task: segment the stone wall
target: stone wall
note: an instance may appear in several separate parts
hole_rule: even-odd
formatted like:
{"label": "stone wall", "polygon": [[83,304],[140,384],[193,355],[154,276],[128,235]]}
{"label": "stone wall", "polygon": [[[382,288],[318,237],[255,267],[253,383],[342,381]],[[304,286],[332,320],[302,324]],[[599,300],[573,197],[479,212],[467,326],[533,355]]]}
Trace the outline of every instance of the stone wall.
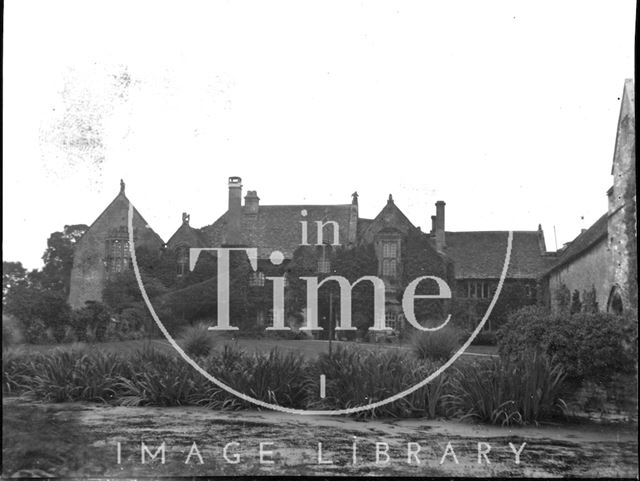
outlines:
{"label": "stone wall", "polygon": [[624,90],[618,126],[612,170],[613,186],[608,193],[609,202],[608,239],[612,257],[613,273],[613,282],[618,288],[625,309],[637,309],[637,234],[635,166],[635,118],[633,100],[633,81],[626,81]]}
{"label": "stone wall", "polygon": [[595,287],[598,310],[606,311],[608,297],[612,286],[611,277],[611,267],[610,254],[606,239],[603,239],[576,258],[550,274],[548,286],[550,299],[550,304],[553,311],[557,313],[558,307],[555,296],[561,285],[565,284],[572,294],[577,289],[580,293],[581,302],[584,300],[584,293]]}

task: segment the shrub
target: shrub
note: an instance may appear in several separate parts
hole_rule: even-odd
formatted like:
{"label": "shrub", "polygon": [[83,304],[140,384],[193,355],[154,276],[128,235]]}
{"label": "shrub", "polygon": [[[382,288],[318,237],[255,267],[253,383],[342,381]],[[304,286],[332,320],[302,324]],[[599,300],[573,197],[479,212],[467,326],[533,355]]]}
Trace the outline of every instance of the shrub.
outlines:
{"label": "shrub", "polygon": [[27,343],[34,344],[39,344],[46,343],[51,340],[50,335],[44,322],[40,318],[36,318],[31,320],[26,325],[24,331],[24,336]]}
{"label": "shrub", "polygon": [[213,332],[208,330],[208,325],[204,323],[199,323],[184,329],[181,338],[181,346],[187,355],[194,357],[207,357],[215,347],[217,339]]}
{"label": "shrub", "polygon": [[73,327],[75,331],[76,338],[81,341],[98,342],[104,341],[108,325],[111,321],[111,315],[108,309],[102,303],[92,301],[86,303],[85,307],[73,311],[71,318]]}
{"label": "shrub", "polygon": [[502,425],[523,424],[551,418],[564,411],[565,404],[559,397],[566,374],[560,365],[550,361],[547,356],[533,351],[527,351],[518,357],[480,362],[460,366],[455,369],[451,382],[451,392],[448,396],[450,414],[463,418],[472,418],[479,421]]}
{"label": "shrub", "polygon": [[568,378],[579,381],[584,379],[605,382],[616,373],[635,373],[637,356],[637,321],[632,313],[623,316],[601,313],[583,313],[554,315],[539,307],[529,307],[516,312],[498,332],[498,344],[501,357],[514,357],[527,348],[535,348],[556,358],[566,371]]}
{"label": "shrub", "polygon": [[437,331],[429,332],[422,332],[417,335],[413,344],[413,350],[419,359],[441,360],[450,358],[460,345],[459,339],[461,333],[456,329],[447,326]]}

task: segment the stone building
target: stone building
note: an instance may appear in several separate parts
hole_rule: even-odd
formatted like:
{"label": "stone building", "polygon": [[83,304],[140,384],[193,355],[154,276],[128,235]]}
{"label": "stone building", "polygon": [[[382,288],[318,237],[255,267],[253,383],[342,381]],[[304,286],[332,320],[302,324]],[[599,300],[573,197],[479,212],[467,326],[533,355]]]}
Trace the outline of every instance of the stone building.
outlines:
{"label": "stone building", "polygon": [[[319,205],[262,205],[256,191],[249,190],[242,201],[242,180],[238,177],[230,177],[228,184],[228,207],[226,212],[210,225],[199,228],[192,227],[189,214],[183,212],[181,225],[165,244],[134,208],[134,244],[154,249],[168,248],[176,252],[176,277],[185,276],[189,271],[189,249],[195,247],[245,246],[258,248],[258,269],[248,281],[253,288],[265,286],[265,277],[273,274],[274,267],[270,260],[271,252],[278,251],[284,255],[283,270],[301,245],[313,252],[317,261],[317,274],[331,273],[330,256],[332,250],[340,246],[373,245],[378,261],[378,276],[384,281],[386,296],[385,315],[388,327],[400,328],[404,322],[400,299],[409,269],[417,275],[437,275],[448,283],[455,299],[464,300],[463,322],[473,325],[482,317],[476,308],[491,298],[498,283],[506,251],[508,232],[453,232],[445,230],[445,202],[437,202],[430,233],[424,233],[407,218],[390,195],[386,203],[374,219],[359,217],[357,193],[352,194],[351,203]],[[127,226],[128,201],[122,183],[120,193],[90,227],[75,248],[69,303],[74,308],[82,307],[86,301],[100,301],[105,284],[110,274],[131,268]],[[536,297],[536,280],[549,265],[541,227],[537,230],[515,232],[507,283],[522,283],[527,286],[527,296]],[[421,266],[416,269],[415,260],[410,257],[408,244],[419,246]],[[270,323],[271,312],[257,312],[256,324]]]}
{"label": "stone building", "polygon": [[[327,273],[331,271],[329,263],[330,251],[338,246],[373,245],[378,259],[378,276],[385,282],[386,302],[385,315],[388,326],[400,328],[404,321],[399,299],[406,280],[404,269],[412,260],[407,258],[407,243],[410,236],[422,244],[423,258],[438,272],[444,272],[455,298],[462,299],[469,308],[464,313],[464,322],[471,325],[481,318],[474,306],[490,299],[497,287],[506,254],[508,231],[494,232],[451,232],[445,230],[445,201],[437,202],[430,233],[424,233],[407,218],[390,195],[385,205],[373,220],[360,217],[358,211],[358,194],[354,193],[350,204],[326,205],[262,205],[256,191],[248,191],[242,205],[242,180],[238,177],[230,177],[228,185],[228,210],[212,224],[198,229],[189,225],[189,214],[183,214],[183,223],[169,240],[166,246],[177,251],[177,275],[184,275],[188,270],[188,248],[198,247],[245,246],[258,248],[258,270],[250,281],[253,286],[264,286],[265,272],[273,268],[268,259],[274,250],[284,253],[285,263],[292,259],[294,251],[302,244],[317,253],[317,273]],[[506,283],[521,283],[526,286],[526,295],[535,300],[538,278],[550,265],[541,227],[536,230],[515,232],[512,252]],[[270,313],[258,313],[258,323],[269,322]],[[427,268],[422,275],[436,275]],[[318,233],[323,232],[319,243]]]}
{"label": "stone building", "polygon": [[590,306],[602,311],[619,313],[626,310],[637,310],[637,234],[635,166],[635,112],[633,80],[626,80],[624,85],[611,171],[614,185],[607,191],[608,209],[590,228],[585,230],[561,251],[555,264],[542,277],[545,293],[545,301],[555,311],[560,310],[562,302],[558,296],[562,285],[579,300],[582,307]]}
{"label": "stone building", "polygon": [[[129,201],[125,194],[125,184],[121,181],[120,191],[114,199],[90,226],[74,247],[74,256],[70,284],[69,303],[72,308],[79,308],[84,307],[87,301],[101,301],[104,287],[107,280],[111,274],[121,272],[131,268],[131,258],[129,246],[128,217]],[[164,241],[158,236],[134,207],[133,216],[134,242],[136,246],[143,246],[153,249],[163,249]]]}

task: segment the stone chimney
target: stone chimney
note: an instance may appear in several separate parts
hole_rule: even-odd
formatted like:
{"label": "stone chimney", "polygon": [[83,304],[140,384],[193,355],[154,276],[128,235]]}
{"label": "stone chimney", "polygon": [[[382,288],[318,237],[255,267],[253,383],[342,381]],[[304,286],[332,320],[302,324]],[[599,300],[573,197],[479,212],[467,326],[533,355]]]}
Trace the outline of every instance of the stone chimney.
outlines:
{"label": "stone chimney", "polygon": [[437,216],[433,215],[431,217],[431,229],[430,234],[435,235],[436,227],[436,217]]}
{"label": "stone chimney", "polygon": [[245,211],[247,214],[251,214],[255,215],[258,214],[259,208],[259,198],[257,195],[257,191],[248,191],[245,197]]}
{"label": "stone chimney", "polygon": [[225,245],[232,246],[240,245],[241,228],[242,218],[242,185],[240,177],[233,176],[228,178],[228,205],[226,230],[224,238],[225,242]]}
{"label": "stone chimney", "polygon": [[441,251],[446,246],[445,237],[445,205],[446,205],[444,201],[437,201],[435,205],[436,205],[435,233],[436,237],[436,246],[437,250]]}

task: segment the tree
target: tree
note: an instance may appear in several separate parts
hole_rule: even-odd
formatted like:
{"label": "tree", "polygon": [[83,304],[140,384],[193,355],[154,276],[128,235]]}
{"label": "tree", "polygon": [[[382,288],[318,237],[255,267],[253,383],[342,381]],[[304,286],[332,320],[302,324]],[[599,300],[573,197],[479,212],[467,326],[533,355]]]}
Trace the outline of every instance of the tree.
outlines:
{"label": "tree", "polygon": [[11,289],[19,285],[27,283],[27,270],[22,266],[21,262],[13,262],[3,261],[2,288],[2,295],[3,305],[4,305],[7,295]]}
{"label": "tree", "polygon": [[73,262],[74,246],[80,238],[87,230],[89,226],[82,224],[75,225],[65,225],[63,231],[53,232],[47,241],[47,248],[43,255],[44,266],[41,273],[41,283],[44,288],[56,291],[61,291],[67,296],[69,292],[71,270],[73,266]]}

